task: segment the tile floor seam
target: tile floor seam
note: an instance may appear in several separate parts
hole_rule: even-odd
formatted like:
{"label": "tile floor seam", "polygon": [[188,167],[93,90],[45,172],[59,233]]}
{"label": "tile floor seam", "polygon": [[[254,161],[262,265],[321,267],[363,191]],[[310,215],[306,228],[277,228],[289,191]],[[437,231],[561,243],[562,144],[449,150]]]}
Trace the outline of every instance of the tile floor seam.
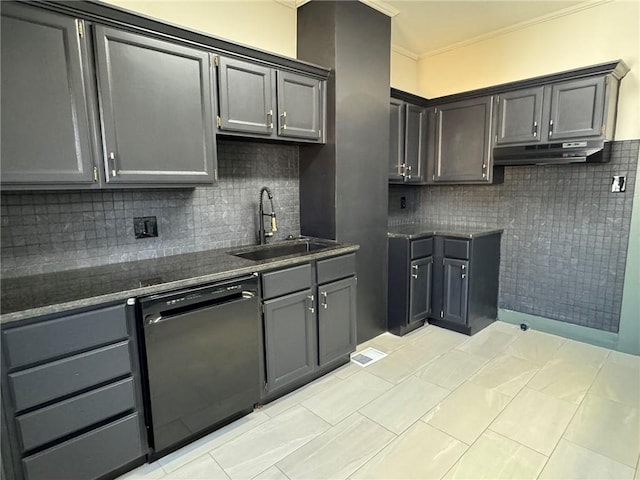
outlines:
{"label": "tile floor seam", "polygon": [[[544,465],[537,478],[539,478],[549,462],[550,459],[556,450],[558,446],[563,439],[570,442],[570,441],[564,437],[566,433],[573,420],[582,406],[584,401],[587,397],[588,393],[596,379],[604,364],[611,350],[609,350],[606,355],[604,361],[599,365],[596,373],[593,377],[587,389],[577,405],[577,407],[571,417],[565,428],[547,458]],[[573,441],[572,443],[581,447],[581,445],[575,444]],[[606,458],[610,458],[606,454]],[[548,363],[552,360],[550,359],[547,363]],[[592,451],[591,449],[588,450]]]}
{"label": "tile floor seam", "polygon": [[[207,451],[206,453],[213,461],[224,473],[228,478],[229,479],[231,479],[231,477],[227,472],[217,461],[213,456],[211,453],[211,451]],[[192,462],[188,462],[190,463],[184,464],[187,465]],[[201,457],[196,457],[199,458]]]}

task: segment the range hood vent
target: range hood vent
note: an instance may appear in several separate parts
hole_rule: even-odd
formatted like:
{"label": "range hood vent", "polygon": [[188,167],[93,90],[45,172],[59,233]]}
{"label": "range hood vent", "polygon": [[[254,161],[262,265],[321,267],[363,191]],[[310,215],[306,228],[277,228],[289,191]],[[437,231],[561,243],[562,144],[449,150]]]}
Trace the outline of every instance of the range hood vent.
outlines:
{"label": "range hood vent", "polygon": [[610,161],[610,143],[601,141],[572,141],[572,142],[540,144],[536,145],[493,147],[494,166],[541,165],[546,165],[576,163],[604,163]]}

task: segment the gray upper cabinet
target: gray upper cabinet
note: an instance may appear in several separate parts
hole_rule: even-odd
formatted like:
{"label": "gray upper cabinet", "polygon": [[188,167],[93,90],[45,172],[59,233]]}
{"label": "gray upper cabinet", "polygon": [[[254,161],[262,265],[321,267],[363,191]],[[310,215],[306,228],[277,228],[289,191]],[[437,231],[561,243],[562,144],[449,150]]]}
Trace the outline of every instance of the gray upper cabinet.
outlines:
{"label": "gray upper cabinet", "polygon": [[268,135],[273,132],[273,123],[274,109],[273,105],[275,73],[272,69],[248,62],[223,57],[219,57],[218,61],[219,73],[219,118],[218,127],[223,131],[229,131]]}
{"label": "gray upper cabinet", "polygon": [[277,78],[278,130],[278,135],[282,137],[302,138],[316,140],[321,139],[322,129],[322,110],[323,106],[322,99],[322,84],[320,80],[288,72],[277,71]]}
{"label": "gray upper cabinet", "polygon": [[590,78],[565,82],[552,85],[551,90],[551,96],[550,117],[548,127],[548,141],[588,137],[598,137],[603,135],[605,94],[605,77],[600,77]]}
{"label": "gray upper cabinet", "polygon": [[540,141],[542,128],[543,94],[545,88],[541,86],[499,94],[496,98],[497,109],[496,134],[495,141],[497,145],[517,143],[532,143]]}
{"label": "gray upper cabinet", "polygon": [[426,165],[427,151],[427,108],[405,102],[391,97],[390,108],[390,139],[389,162],[389,183],[422,183],[424,179],[424,173]]}
{"label": "gray upper cabinet", "polygon": [[53,184],[86,187],[94,184],[94,157],[87,99],[88,95],[84,71],[88,70],[85,39],[80,35],[82,24],[75,19],[8,2],[3,2],[1,25],[1,114],[2,118],[1,141],[1,180],[4,188],[24,184],[41,185]]}
{"label": "gray upper cabinet", "polygon": [[291,140],[317,143],[323,140],[325,102],[324,97],[324,81],[308,76],[283,71],[246,61],[223,57],[218,57],[216,61],[218,65],[219,105],[217,125],[221,133],[275,139]]}
{"label": "gray upper cabinet", "polygon": [[440,105],[435,108],[435,142],[431,150],[432,180],[436,182],[487,183],[491,182],[491,141],[492,97],[488,96]]}
{"label": "gray upper cabinet", "polygon": [[391,98],[390,103],[390,118],[389,160],[388,167],[388,171],[389,181],[393,183],[403,183],[403,176],[401,173],[401,166],[404,162],[404,113],[405,105],[403,101]]}
{"label": "gray upper cabinet", "polygon": [[209,53],[144,36],[96,25],[95,32],[97,57],[96,62],[102,122],[106,181],[110,184],[134,183],[171,184],[213,184],[216,169],[215,134],[213,123],[213,93]]}
{"label": "gray upper cabinet", "polygon": [[497,146],[512,144],[529,144],[586,138],[605,138],[606,85],[607,81],[606,75],[574,80],[536,87],[502,93],[496,96],[496,127],[495,142]]}

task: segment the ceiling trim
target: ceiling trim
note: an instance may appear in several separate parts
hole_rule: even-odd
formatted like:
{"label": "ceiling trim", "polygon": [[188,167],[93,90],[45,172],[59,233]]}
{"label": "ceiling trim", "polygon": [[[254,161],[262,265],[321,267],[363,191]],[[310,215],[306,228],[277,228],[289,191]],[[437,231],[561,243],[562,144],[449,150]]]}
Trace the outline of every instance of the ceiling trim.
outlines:
{"label": "ceiling trim", "polygon": [[295,9],[307,3],[312,0],[272,0],[287,7],[293,9]]}
{"label": "ceiling trim", "polygon": [[434,50],[425,52],[417,56],[419,60],[479,42],[525,28],[586,10],[598,6],[612,2],[614,0],[590,0],[583,3],[563,9],[499,29],[459,42]]}
{"label": "ceiling trim", "polygon": [[399,54],[407,57],[417,62],[420,58],[420,56],[414,52],[398,45],[392,44],[391,46],[391,50]]}
{"label": "ceiling trim", "polygon": [[388,16],[392,18],[398,15],[400,11],[391,5],[381,0],[358,0],[362,3]]}

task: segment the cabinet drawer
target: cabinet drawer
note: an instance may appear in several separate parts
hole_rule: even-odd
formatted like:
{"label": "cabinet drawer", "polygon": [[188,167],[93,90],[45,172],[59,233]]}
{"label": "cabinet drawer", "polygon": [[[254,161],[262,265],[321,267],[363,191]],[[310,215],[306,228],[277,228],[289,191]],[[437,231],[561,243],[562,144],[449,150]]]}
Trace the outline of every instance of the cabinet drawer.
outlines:
{"label": "cabinet drawer", "polygon": [[133,414],[117,421],[36,454],[23,459],[26,480],[43,480],[96,479],[135,460],[143,455],[140,434],[140,425],[138,415]]}
{"label": "cabinet drawer", "polygon": [[470,241],[468,240],[455,239],[449,238],[444,238],[444,257],[450,258],[465,259],[470,259]]}
{"label": "cabinet drawer", "polygon": [[16,417],[22,441],[23,451],[27,451],[118,415],[134,409],[135,405],[134,387],[132,377],[118,382],[83,394],[30,413]]}
{"label": "cabinet drawer", "polygon": [[61,360],[18,372],[9,375],[10,384],[12,388],[16,411],[27,409],[63,396],[68,395],[130,373],[131,367],[128,340],[120,343],[74,356]]}
{"label": "cabinet drawer", "polygon": [[8,329],[3,332],[5,352],[9,367],[14,368],[44,361],[120,340],[124,339],[128,336],[124,305],[118,305],[102,309],[81,313],[22,327]]}
{"label": "cabinet drawer", "polygon": [[263,299],[273,298],[279,296],[310,288],[311,284],[311,264],[305,264],[289,268],[272,272],[266,273],[262,275]]}
{"label": "cabinet drawer", "polygon": [[356,274],[356,254],[354,253],[349,254],[318,261],[317,264],[317,276],[318,284],[324,283]]}
{"label": "cabinet drawer", "polygon": [[433,238],[427,238],[425,239],[415,240],[411,242],[411,260],[415,259],[425,257],[432,255],[433,249]]}

